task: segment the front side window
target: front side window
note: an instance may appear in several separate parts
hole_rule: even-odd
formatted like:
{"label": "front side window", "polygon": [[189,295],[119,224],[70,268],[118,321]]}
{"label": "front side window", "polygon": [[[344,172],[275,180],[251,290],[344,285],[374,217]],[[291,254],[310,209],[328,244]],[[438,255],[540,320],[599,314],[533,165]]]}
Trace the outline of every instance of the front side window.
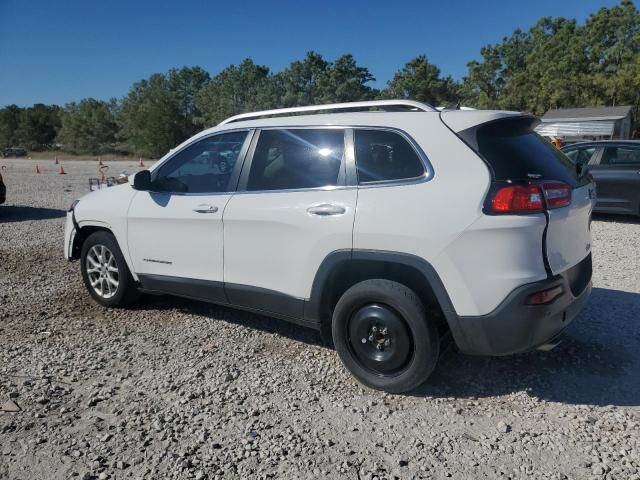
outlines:
{"label": "front side window", "polygon": [[344,143],[344,133],[342,129],[276,129],[261,131],[254,154],[247,184],[247,191],[301,189],[316,188],[339,185],[343,163]]}
{"label": "front side window", "polygon": [[240,131],[221,134],[205,138],[185,148],[161,166],[153,179],[153,190],[157,191],[187,193],[213,193],[226,192],[230,190],[229,181],[248,132],[244,131]]}
{"label": "front side window", "polygon": [[602,164],[640,164],[640,149],[638,148],[622,146],[616,147],[605,147],[601,163]]}
{"label": "front side window", "polygon": [[410,179],[422,176],[425,172],[423,164],[416,151],[403,136],[395,132],[383,130],[373,130],[355,129],[355,139],[356,161],[359,184],[374,182]]}

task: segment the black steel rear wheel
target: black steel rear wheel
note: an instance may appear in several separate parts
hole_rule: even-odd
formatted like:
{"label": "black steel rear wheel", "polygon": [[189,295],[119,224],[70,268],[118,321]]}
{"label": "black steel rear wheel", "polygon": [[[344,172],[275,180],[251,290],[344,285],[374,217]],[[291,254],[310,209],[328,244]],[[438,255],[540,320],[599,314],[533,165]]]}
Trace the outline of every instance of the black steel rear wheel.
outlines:
{"label": "black steel rear wheel", "polygon": [[436,327],[428,317],[421,301],[413,291],[399,283],[382,279],[374,279],[361,282],[348,289],[339,300],[334,310],[332,321],[332,334],[335,347],[345,366],[360,382],[372,388],[398,393],[415,389],[427,379],[435,367],[439,352],[439,340]]}
{"label": "black steel rear wheel", "polygon": [[413,341],[409,327],[400,316],[388,306],[377,303],[370,303],[362,306],[353,313],[345,326],[348,330],[349,342],[354,354],[364,366],[373,372],[382,375],[388,375],[400,372],[409,364],[414,348]]}

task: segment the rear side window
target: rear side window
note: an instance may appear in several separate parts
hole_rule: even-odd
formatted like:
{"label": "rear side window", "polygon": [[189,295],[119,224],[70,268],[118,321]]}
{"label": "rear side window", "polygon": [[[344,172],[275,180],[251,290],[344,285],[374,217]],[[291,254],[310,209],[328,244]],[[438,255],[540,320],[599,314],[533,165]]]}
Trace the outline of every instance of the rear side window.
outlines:
{"label": "rear side window", "polygon": [[424,166],[416,151],[403,136],[395,132],[383,130],[373,130],[355,129],[355,139],[356,161],[359,184],[364,183],[410,179],[418,177],[424,174]]}
{"label": "rear side window", "polygon": [[534,123],[532,118],[500,120],[480,127],[477,132],[477,139],[479,152],[487,161],[493,171],[495,180],[502,181],[545,180],[556,180],[564,182],[574,187],[582,183],[587,183],[586,169],[578,169],[568,157],[532,130]]}
{"label": "rear side window", "polygon": [[279,130],[261,130],[251,166],[247,186],[248,191],[271,190],[305,189],[339,185],[344,177],[341,173],[344,148],[344,131],[340,129],[283,129]]}
{"label": "rear side window", "polygon": [[640,164],[640,149],[632,147],[622,146],[615,147],[605,147],[600,164]]}

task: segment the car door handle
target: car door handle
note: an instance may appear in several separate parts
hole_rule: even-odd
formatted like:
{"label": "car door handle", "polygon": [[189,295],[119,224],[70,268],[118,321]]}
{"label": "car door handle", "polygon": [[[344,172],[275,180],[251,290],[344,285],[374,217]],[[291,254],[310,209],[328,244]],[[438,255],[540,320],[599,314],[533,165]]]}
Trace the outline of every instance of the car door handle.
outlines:
{"label": "car door handle", "polygon": [[200,204],[197,208],[193,209],[194,212],[199,213],[215,213],[218,211],[218,207],[205,204]]}
{"label": "car door handle", "polygon": [[307,210],[310,214],[322,216],[338,215],[342,215],[346,212],[345,208],[341,206],[328,204],[323,204],[310,207]]}

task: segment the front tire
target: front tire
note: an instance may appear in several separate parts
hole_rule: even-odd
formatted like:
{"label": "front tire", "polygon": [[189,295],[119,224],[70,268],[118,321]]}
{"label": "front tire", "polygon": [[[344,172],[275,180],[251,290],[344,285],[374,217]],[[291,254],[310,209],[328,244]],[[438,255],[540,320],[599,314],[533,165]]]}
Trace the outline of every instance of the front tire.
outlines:
{"label": "front tire", "polygon": [[393,393],[407,392],[416,388],[426,381],[435,368],[439,354],[439,339],[436,325],[428,318],[425,308],[415,292],[400,283],[382,279],[374,279],[361,282],[348,289],[337,302],[332,319],[332,336],[337,351],[346,368],[362,383],[369,387]]}
{"label": "front tire", "polygon": [[83,244],[81,254],[81,270],[84,283],[90,294],[96,302],[103,306],[111,308],[123,307],[129,305],[139,297],[139,293],[115,238],[111,233],[104,231],[91,233]]}

